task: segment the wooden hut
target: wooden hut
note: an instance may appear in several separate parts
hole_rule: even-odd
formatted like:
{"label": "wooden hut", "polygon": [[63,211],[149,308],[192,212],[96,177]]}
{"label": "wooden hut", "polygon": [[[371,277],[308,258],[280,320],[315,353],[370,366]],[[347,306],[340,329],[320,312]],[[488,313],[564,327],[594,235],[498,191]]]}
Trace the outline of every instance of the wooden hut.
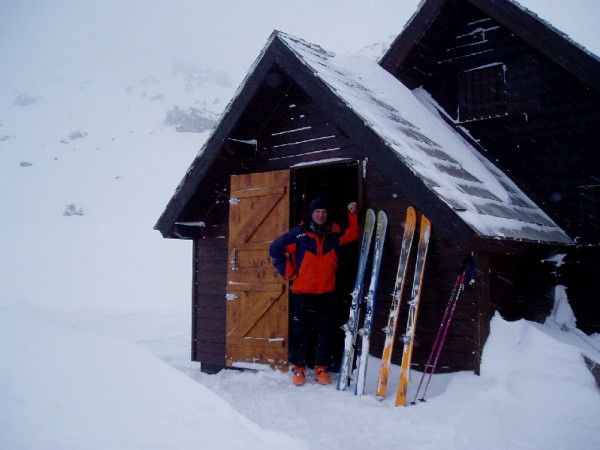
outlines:
{"label": "wooden hut", "polygon": [[[580,328],[587,333],[600,332],[600,291],[596,282],[600,277],[600,150],[600,59],[585,48],[516,3],[505,0],[428,0],[423,3],[382,59],[380,65],[409,88],[426,92],[432,102],[456,128],[477,142],[486,157],[505,173],[573,239],[576,245],[568,249],[557,276],[558,282],[565,285]],[[519,296],[518,304],[505,298],[498,307],[507,318],[527,317],[536,320],[543,319],[543,311],[529,311],[530,305]],[[565,10],[572,7],[565,2]]]}
{"label": "wooden hut", "polygon": [[[463,87],[461,103],[469,111],[462,122],[452,115],[457,110],[447,87],[456,81],[456,74],[434,76],[445,51],[473,25],[473,8],[486,18],[492,13],[475,5],[506,2],[426,1],[379,64],[361,57],[339,56],[285,33],[274,32],[214,130],[177,189],[155,227],[167,238],[193,240],[193,284],[192,359],[201,362],[202,371],[211,372],[227,367],[287,367],[288,287],[271,266],[266,248],[274,238],[298,222],[313,196],[324,196],[340,208],[331,212],[341,220],[346,202],[357,199],[362,208],[384,209],[390,220],[377,301],[371,351],[380,357],[391,292],[393,287],[406,208],[410,204],[432,221],[433,231],[427,263],[413,359],[414,368],[423,367],[460,263],[466,254],[474,254],[478,282],[462,296],[438,369],[447,371],[478,370],[491,316],[498,310],[508,318],[543,320],[553,306],[554,266],[544,262],[549,256],[575,248],[560,211],[549,210],[534,187],[512,173],[513,168],[504,165],[501,145],[493,146],[502,133],[506,141],[511,133],[501,120],[524,121],[522,109],[513,113],[512,101],[526,94],[503,89],[504,111],[486,120],[500,120],[499,131],[485,139],[473,138],[478,122],[486,122]],[[356,248],[349,247],[342,258],[337,294],[341,324],[345,321],[356,261]],[[543,147],[538,147],[525,171],[545,162]],[[531,46],[525,38],[517,37],[520,51]],[[397,342],[392,360],[398,362],[402,347]],[[503,48],[507,38],[493,44]],[[450,16],[443,8],[459,11]],[[521,137],[512,136],[517,148]],[[546,181],[561,183],[550,175]]]}

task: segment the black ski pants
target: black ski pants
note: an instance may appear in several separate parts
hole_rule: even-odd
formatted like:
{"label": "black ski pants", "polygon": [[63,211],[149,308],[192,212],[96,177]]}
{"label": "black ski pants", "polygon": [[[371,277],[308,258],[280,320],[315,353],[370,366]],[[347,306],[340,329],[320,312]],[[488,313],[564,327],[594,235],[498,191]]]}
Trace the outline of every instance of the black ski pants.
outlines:
{"label": "black ski pants", "polygon": [[329,293],[323,294],[292,294],[290,305],[291,321],[290,326],[289,357],[291,364],[306,367],[308,346],[311,341],[311,334],[316,333],[316,345],[314,357],[315,366],[330,366],[332,362],[332,343],[339,328],[335,319],[335,308],[333,295]]}

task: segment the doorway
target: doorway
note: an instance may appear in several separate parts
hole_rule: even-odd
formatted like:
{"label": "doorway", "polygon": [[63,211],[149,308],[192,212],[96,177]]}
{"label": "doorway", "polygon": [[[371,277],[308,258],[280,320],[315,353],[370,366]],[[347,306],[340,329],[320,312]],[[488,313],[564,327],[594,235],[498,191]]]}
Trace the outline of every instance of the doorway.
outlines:
{"label": "doorway", "polygon": [[[292,170],[292,179],[290,209],[290,227],[296,226],[302,221],[310,203],[315,197],[325,197],[330,204],[329,219],[341,224],[347,221],[347,206],[349,202],[355,201],[362,206],[362,174],[361,165],[358,161],[346,162],[342,163],[304,167]],[[358,261],[358,241],[341,247],[339,251],[339,261],[334,299],[336,303],[336,319],[338,323],[338,332],[332,347],[332,356],[331,372],[337,372],[343,350],[344,336],[341,327],[348,319],[351,298],[349,294],[353,291]],[[309,353],[307,363],[311,367],[314,356]],[[311,334],[311,344],[316,340],[316,331]],[[314,349],[315,345],[308,345],[310,349]],[[364,209],[361,206],[360,218]]]}
{"label": "doorway", "polygon": [[362,181],[360,166],[356,160],[350,163],[331,165],[314,166],[292,170],[291,212],[290,217],[291,221],[290,226],[295,226],[301,221],[308,208],[310,201],[316,197],[323,197],[327,199],[331,207],[330,218],[337,223],[346,221],[346,207],[349,202],[356,201],[361,205]]}

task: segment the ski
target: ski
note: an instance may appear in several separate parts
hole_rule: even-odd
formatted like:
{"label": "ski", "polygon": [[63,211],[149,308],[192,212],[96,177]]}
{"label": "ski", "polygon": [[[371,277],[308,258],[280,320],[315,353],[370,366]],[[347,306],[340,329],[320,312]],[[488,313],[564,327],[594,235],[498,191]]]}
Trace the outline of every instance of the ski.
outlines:
{"label": "ski", "polygon": [[411,364],[412,355],[416,326],[420,296],[431,229],[431,223],[424,215],[421,217],[418,249],[412,288],[410,297],[408,315],[406,330],[403,340],[404,345],[401,366],[401,370],[395,406],[406,406],[406,400]]}
{"label": "ski", "polygon": [[379,400],[383,399],[386,394],[390,369],[391,359],[396,332],[401,301],[407,270],[409,258],[416,226],[416,213],[413,207],[409,206],[407,210],[403,237],[395,284],[392,294],[392,300],[388,317],[387,325],[383,330],[386,336],[379,375],[377,383],[375,395]]}
{"label": "ski", "polygon": [[456,279],[439,328],[437,333],[420,381],[415,394],[412,404],[415,404],[422,386],[424,379],[428,375],[427,382],[424,389],[423,396],[418,400],[424,401],[432,377],[436,369],[438,360],[446,338],[449,327],[452,321],[458,300],[462,291],[467,287],[473,285],[475,281],[474,266],[472,255],[468,255],[462,262],[460,271]]}
{"label": "ski", "polygon": [[387,226],[387,216],[384,211],[379,211],[377,218],[377,223],[375,233],[375,240],[373,257],[370,282],[365,301],[365,311],[363,325],[358,332],[361,337],[361,343],[357,365],[357,379],[355,387],[355,395],[362,395],[365,387],[367,367],[369,352],[373,313],[375,305],[376,294]]}
{"label": "ski", "polygon": [[351,294],[351,302],[348,321],[342,328],[345,334],[344,345],[344,349],[340,366],[337,384],[337,390],[345,390],[349,383],[349,378],[354,360],[356,340],[358,331],[358,326],[360,311],[360,303],[362,295],[364,278],[373,232],[375,225],[375,214],[372,209],[368,209],[366,213],[362,237],[360,245],[360,249],[357,273],[354,288]]}

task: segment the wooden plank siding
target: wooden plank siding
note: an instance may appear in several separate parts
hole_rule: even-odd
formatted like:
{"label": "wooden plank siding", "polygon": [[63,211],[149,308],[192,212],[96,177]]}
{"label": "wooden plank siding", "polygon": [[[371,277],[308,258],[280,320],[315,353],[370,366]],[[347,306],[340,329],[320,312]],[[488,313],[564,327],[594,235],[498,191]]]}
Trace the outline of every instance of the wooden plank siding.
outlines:
{"label": "wooden plank siding", "polygon": [[[423,370],[441,321],[451,290],[456,278],[461,261],[464,255],[435,235],[433,230],[426,266],[414,346],[413,368]],[[474,370],[479,367],[473,356],[476,352],[477,324],[474,319],[476,315],[476,300],[473,289],[463,293],[457,306],[453,322],[449,330],[447,343],[441,355],[438,366],[441,371]],[[390,270],[382,271],[380,283],[380,291],[374,320],[373,343],[373,355],[381,355],[385,336],[382,329],[386,324],[391,292],[396,273],[399,247],[395,245],[388,254]],[[400,312],[398,338],[393,352],[392,361],[399,364],[402,356],[402,336],[407,319],[410,290],[413,279],[414,253],[407,274],[407,283],[403,296]]]}
{"label": "wooden plank siding", "polygon": [[[256,151],[250,152],[239,149],[240,145],[234,141],[225,143],[225,151],[218,155],[213,165],[215,169],[210,170],[202,181],[199,190],[204,200],[190,203],[184,212],[191,217],[203,217],[206,224],[203,237],[194,241],[194,270],[192,360],[201,362],[203,370],[211,371],[225,366],[226,306],[226,280],[228,221],[229,175],[262,172],[286,168],[301,163],[337,157],[348,160],[362,156],[351,141],[340,130],[326,113],[319,108],[305,92],[296,85],[291,85],[284,75],[278,74],[279,80],[287,85],[281,99],[258,100],[259,105],[273,104],[275,108],[266,114],[263,109],[259,135],[252,138],[256,140]],[[250,138],[248,121],[244,117],[233,135]],[[248,110],[244,116],[252,116],[252,122],[261,121],[252,113]],[[212,197],[212,203],[206,201]]]}
{"label": "wooden plank siding", "polygon": [[[460,9],[454,12],[460,19],[461,29],[451,36],[448,26],[433,27],[422,39],[448,43],[444,52],[436,51],[437,55],[443,54],[433,67],[429,59],[419,69],[429,71],[422,85],[449,115],[458,121],[458,78],[462,72],[501,63],[506,67],[506,114],[485,120],[470,120],[462,124],[485,150],[487,156],[515,181],[538,204],[550,206],[545,210],[571,235],[576,235],[583,226],[578,216],[580,186],[597,184],[600,171],[600,154],[597,150],[599,135],[597,124],[600,120],[600,95],[564,69],[483,12],[467,2],[461,2]],[[426,58],[419,52],[402,64],[407,67],[413,58]],[[410,78],[410,74],[399,75],[402,82]],[[445,9],[459,7],[446,4]]]}
{"label": "wooden plank siding", "polygon": [[352,155],[352,142],[341,131],[336,125],[330,114],[326,114],[310,97],[305,91],[295,84],[287,92],[274,111],[268,124],[257,138],[258,144],[258,151],[257,158],[253,163],[253,167],[272,170],[312,161],[329,158],[339,158],[350,159],[359,155]]}
{"label": "wooden plank siding", "polygon": [[[385,336],[383,329],[387,323],[387,317],[396,276],[406,209],[413,202],[405,195],[401,180],[391,181],[384,177],[375,162],[367,166],[367,177],[364,184],[364,198],[367,205],[375,210],[384,209],[390,218],[385,244],[375,311],[371,345],[371,353],[376,356],[382,355]],[[432,226],[432,235],[426,265],[422,291],[422,301],[419,312],[412,364],[413,368],[423,370],[437,332],[452,288],[464,257],[470,251],[465,248],[460,248],[441,237],[440,232],[436,233],[436,221],[433,217]],[[489,295],[484,283],[481,288],[468,290],[464,292],[457,307],[453,323],[448,333],[448,340],[438,362],[438,367],[441,372],[461,370],[479,370],[479,357],[485,340],[478,339],[480,331],[478,322],[479,304],[489,302]],[[414,241],[400,312],[399,326],[392,356],[392,363],[400,364],[402,356],[402,337],[408,314],[408,303],[413,277],[417,240]],[[417,211],[419,218],[423,211]],[[484,318],[489,320],[489,314]]]}
{"label": "wooden plank siding", "polygon": [[[553,305],[552,285],[561,282],[567,287],[570,303],[576,314],[580,328],[589,333],[597,332],[600,318],[600,308],[596,302],[590,302],[590,293],[597,292],[595,285],[600,272],[600,255],[597,248],[600,243],[600,224],[593,211],[594,201],[586,201],[584,194],[586,187],[600,185],[600,153],[597,146],[600,141],[600,94],[553,61],[520,39],[502,26],[486,34],[487,41],[479,45],[480,49],[494,49],[493,55],[483,52],[471,55],[460,55],[460,68],[480,66],[496,61],[506,64],[506,116],[500,118],[462,123],[485,150],[485,154],[504,172],[509,175],[532,200],[543,207],[550,216],[556,222],[583,247],[570,250],[561,271],[565,274],[561,281],[549,277],[552,269],[541,265],[535,253],[514,258],[507,255],[492,255],[491,289],[494,294],[492,308],[500,311],[503,317],[510,320],[522,318],[541,322],[546,318]],[[451,115],[457,108],[441,87],[457,69],[449,64],[439,64],[439,72],[430,78],[424,85]],[[473,8],[473,14],[484,14]]]}
{"label": "wooden plank siding", "polygon": [[513,320],[524,319],[537,322],[543,322],[554,306],[554,295],[553,288],[557,281],[553,273],[552,264],[542,262],[548,255],[548,251],[536,251],[532,250],[516,258],[512,255],[499,253],[490,255],[490,287],[494,295],[491,306],[495,310],[499,311],[506,320]]}
{"label": "wooden plank siding", "polygon": [[[291,85],[275,107],[256,138],[257,152],[244,154],[229,153],[227,163],[217,161],[224,169],[218,174],[221,181],[232,174],[274,170],[312,161],[333,157],[361,160],[364,154],[335,124],[334,120],[317,106],[307,94],[297,86]],[[226,269],[227,204],[228,190],[210,176],[209,182],[203,181],[202,186],[209,186],[219,199],[205,217],[206,224],[204,238],[195,241],[194,264],[194,294],[193,359],[209,367],[225,365],[225,303]],[[406,209],[410,202],[402,179],[391,180],[381,166],[386,164],[385,160],[368,162],[362,189],[362,206],[385,210],[390,220],[375,316],[372,350],[373,355],[381,355],[384,337],[382,329],[386,321],[394,283]],[[425,278],[423,305],[420,315],[414,360],[415,367],[421,367],[426,359],[464,252],[435,237],[435,219],[433,220],[434,233]],[[456,312],[456,322],[448,336],[448,346],[440,360],[440,370],[476,370],[479,364],[475,361],[477,326],[473,319],[476,311],[467,293]],[[338,295],[341,300],[340,321],[348,319],[346,306],[354,275],[353,266],[348,264],[340,278]],[[403,346],[397,342],[392,361],[399,363]],[[406,301],[405,297],[401,320],[406,320]]]}
{"label": "wooden plank siding", "polygon": [[[600,220],[598,216],[598,201],[593,194],[600,184],[600,127],[600,90],[598,86],[600,66],[596,57],[587,53],[571,41],[512,4],[497,0],[428,0],[380,63],[383,67],[411,88],[423,87],[451,119],[466,131],[465,137],[480,147],[484,155],[506,174],[566,232],[576,241],[579,247],[559,250],[567,255],[554,283],[562,282],[568,289],[570,303],[576,314],[579,326],[588,333],[597,332],[600,321],[600,304],[590,301],[596,291],[595,283],[600,273]],[[511,250],[504,256],[496,250],[489,255],[491,271],[489,283],[494,296],[491,308],[500,310],[505,317],[514,319],[523,317],[539,321],[545,318],[551,303],[550,294],[539,294],[536,289],[547,290],[549,269],[522,250],[518,256]],[[505,115],[479,120],[463,120],[459,115],[459,79],[463,72],[498,64],[505,66]]]}
{"label": "wooden plank siding", "polygon": [[[458,77],[462,72],[492,64],[506,67],[505,114],[484,120],[469,120],[463,123],[489,153],[489,157],[542,205],[553,193],[543,181],[556,161],[557,145],[591,149],[592,141],[587,137],[598,112],[598,99],[590,99],[580,82],[569,78],[565,72],[472,6],[457,1],[444,4],[444,11],[462,15],[460,24],[445,19],[422,37],[420,50],[406,60],[426,75],[423,86],[452,117],[457,119]],[[405,212],[409,204],[425,206],[434,227],[426,269],[412,366],[422,371],[436,334],[462,259],[469,251],[475,253],[478,275],[476,286],[463,293],[438,364],[438,371],[472,370],[478,372],[484,343],[488,334],[491,315],[497,311],[510,318],[524,317],[542,321],[550,307],[551,269],[540,263],[550,249],[531,250],[528,244],[484,241],[474,238],[465,240],[466,230],[455,231],[462,239],[454,241],[449,223],[440,219],[449,215],[445,208],[425,197],[433,194],[413,189],[411,173],[392,170],[393,153],[385,153],[365,163],[365,177],[361,185],[362,206],[386,211],[390,219],[375,313],[371,352],[380,357],[385,337],[382,330],[385,325],[395,279]],[[368,151],[360,147],[338,125],[344,116],[334,109],[325,111],[303,88],[275,64],[270,69],[232,129],[180,218],[205,221],[204,237],[198,238],[188,229],[188,236],[195,237],[194,272],[193,359],[209,367],[225,366],[225,297],[227,256],[229,176],[299,167],[325,160],[363,161]],[[353,271],[350,264],[340,279],[340,323],[348,317],[345,307],[353,280]],[[569,80],[573,95],[578,99],[576,116],[591,111],[591,117],[571,117],[562,92],[555,88]],[[402,349],[401,338],[407,314],[408,287],[404,292],[398,337],[392,357],[394,363],[400,363]],[[579,177],[578,172],[572,179],[568,175],[561,179],[565,196]],[[572,164],[582,162],[565,153],[559,163]],[[562,214],[575,205],[569,200],[557,210]],[[540,181],[535,188],[518,177]],[[302,202],[292,198],[293,209],[301,209]],[[556,119],[557,115],[570,116],[564,123]],[[412,281],[412,264],[407,279],[409,286]],[[295,221],[300,212],[291,211]],[[361,136],[367,143],[371,137]]]}
{"label": "wooden plank siding", "polygon": [[194,240],[193,255],[192,323],[192,360],[201,362],[203,370],[210,372],[212,368],[225,367],[226,303],[227,257],[227,241],[226,237],[228,220],[228,203],[224,203],[213,209],[208,218],[205,234],[203,238]]}

